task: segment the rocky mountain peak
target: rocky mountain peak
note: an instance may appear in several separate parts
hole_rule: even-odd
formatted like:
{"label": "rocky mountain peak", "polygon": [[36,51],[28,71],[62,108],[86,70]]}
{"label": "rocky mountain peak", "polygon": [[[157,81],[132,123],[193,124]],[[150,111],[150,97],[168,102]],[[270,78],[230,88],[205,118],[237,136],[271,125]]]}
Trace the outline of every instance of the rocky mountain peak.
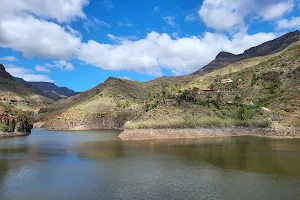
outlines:
{"label": "rocky mountain peak", "polygon": [[230,58],[235,57],[235,55],[231,53],[222,51],[222,52],[219,53],[216,57],[216,59],[221,58]]}
{"label": "rocky mountain peak", "polygon": [[6,71],[4,66],[2,65],[4,64],[0,64],[0,78],[9,79],[13,79],[13,77],[7,72]]}
{"label": "rocky mountain peak", "polygon": [[212,62],[193,73],[193,75],[203,75],[205,74],[224,67],[230,64],[243,60],[250,58],[269,55],[283,50],[292,44],[297,42],[300,41],[300,31],[296,29],[296,31],[288,33],[280,37],[257,46],[248,49],[248,50],[244,51],[244,53],[236,55],[226,52],[220,52]]}

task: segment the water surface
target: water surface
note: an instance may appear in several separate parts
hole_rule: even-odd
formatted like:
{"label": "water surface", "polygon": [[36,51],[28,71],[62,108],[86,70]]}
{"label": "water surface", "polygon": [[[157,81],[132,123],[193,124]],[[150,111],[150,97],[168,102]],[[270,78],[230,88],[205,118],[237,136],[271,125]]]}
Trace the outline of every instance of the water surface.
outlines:
{"label": "water surface", "polygon": [[25,137],[0,139],[0,200],[19,200],[50,199],[61,200],[106,199],[234,199],[291,199],[300,200],[300,139],[282,140],[276,140],[248,137],[234,137],[210,139],[171,140],[165,141],[142,141],[132,142],[119,140],[117,136],[119,132],[113,131],[82,131],[72,132],[46,131],[42,129],[34,129],[31,136]]}

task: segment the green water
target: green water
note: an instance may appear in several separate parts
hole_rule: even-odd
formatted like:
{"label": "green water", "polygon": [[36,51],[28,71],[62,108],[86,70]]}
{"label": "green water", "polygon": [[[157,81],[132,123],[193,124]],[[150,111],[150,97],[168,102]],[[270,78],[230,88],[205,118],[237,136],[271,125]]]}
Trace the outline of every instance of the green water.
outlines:
{"label": "green water", "polygon": [[49,132],[42,129],[34,129],[31,136],[25,137],[0,139],[0,200],[31,200],[38,199],[45,200],[52,199],[56,200],[111,199],[226,199],[230,200],[239,199],[300,199],[300,140],[296,139],[286,140],[274,140],[250,137],[238,137],[207,139],[125,142],[117,138],[118,132],[110,131]]}

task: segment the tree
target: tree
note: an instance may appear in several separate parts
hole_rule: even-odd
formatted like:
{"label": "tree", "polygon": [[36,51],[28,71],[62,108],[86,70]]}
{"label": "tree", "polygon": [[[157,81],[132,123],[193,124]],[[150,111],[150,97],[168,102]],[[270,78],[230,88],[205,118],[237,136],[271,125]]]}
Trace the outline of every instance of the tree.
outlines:
{"label": "tree", "polygon": [[240,107],[239,108],[237,112],[238,118],[238,119],[243,120],[245,120],[245,115],[246,109],[242,106]]}
{"label": "tree", "polygon": [[242,97],[238,95],[236,95],[234,99],[234,103],[239,106],[242,104]]}

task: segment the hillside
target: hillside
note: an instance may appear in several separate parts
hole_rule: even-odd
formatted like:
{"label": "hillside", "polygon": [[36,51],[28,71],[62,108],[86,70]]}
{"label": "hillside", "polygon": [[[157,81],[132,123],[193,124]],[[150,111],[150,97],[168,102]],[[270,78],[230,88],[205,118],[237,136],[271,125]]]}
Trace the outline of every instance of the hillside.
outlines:
{"label": "hillside", "polygon": [[269,41],[258,46],[251,48],[247,50],[242,54],[236,55],[226,52],[221,52],[217,55],[215,60],[214,60],[210,63],[192,74],[195,75],[203,75],[212,71],[217,70],[232,63],[251,58],[256,57],[264,56],[272,54],[279,52],[283,50],[292,44],[300,40],[300,32],[298,29],[297,31],[289,33],[286,34],[278,38],[271,41]]}
{"label": "hillside", "polygon": [[26,85],[30,87],[32,87],[38,90],[45,96],[51,99],[56,100],[65,99],[69,97],[76,95],[80,93],[74,91],[70,89],[65,87],[61,87],[57,86],[53,83],[47,82],[27,82],[24,80],[20,78],[14,77],[15,80]]}
{"label": "hillside", "polygon": [[[177,77],[164,77],[143,83],[124,79],[110,78],[103,83],[88,91],[46,107],[40,110],[40,120],[44,121],[44,126],[51,129],[69,129],[73,130],[84,129],[122,129],[127,121],[126,128],[191,128],[197,126],[217,125],[228,126],[232,125],[262,127],[268,126],[271,119],[279,126],[300,126],[300,98],[299,94],[300,76],[300,46],[299,42],[289,43],[291,36],[287,36],[268,44],[270,54],[265,55],[264,47],[260,45],[244,52],[258,52],[251,55],[264,55],[247,58],[235,62],[201,76],[194,75]],[[295,31],[292,35],[299,33]]]}
{"label": "hillside", "polygon": [[44,96],[41,92],[36,89],[32,87],[16,81],[14,79],[8,72],[6,72],[5,68],[1,63],[0,66],[0,103],[13,107],[16,109],[18,109],[26,111],[38,111],[40,107],[41,107],[53,102],[53,101]]}

